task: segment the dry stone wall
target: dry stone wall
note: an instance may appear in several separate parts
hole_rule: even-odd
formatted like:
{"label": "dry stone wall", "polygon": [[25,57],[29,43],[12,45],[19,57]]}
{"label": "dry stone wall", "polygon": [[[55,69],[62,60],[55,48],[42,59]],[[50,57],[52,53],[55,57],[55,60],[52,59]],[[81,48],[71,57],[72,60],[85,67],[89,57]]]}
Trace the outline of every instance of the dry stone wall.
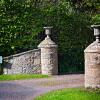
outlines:
{"label": "dry stone wall", "polygon": [[26,74],[41,73],[41,53],[40,49],[34,49],[36,50],[32,50],[25,52],[21,53],[7,57],[4,57],[4,63],[5,61],[3,72],[4,70],[4,74],[24,74],[22,73]]}

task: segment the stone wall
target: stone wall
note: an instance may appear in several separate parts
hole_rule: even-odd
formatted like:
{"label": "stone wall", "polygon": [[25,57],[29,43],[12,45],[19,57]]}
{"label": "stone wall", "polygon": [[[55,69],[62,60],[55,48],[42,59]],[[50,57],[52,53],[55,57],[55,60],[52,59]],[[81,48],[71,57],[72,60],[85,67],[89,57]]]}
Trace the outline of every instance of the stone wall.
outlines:
{"label": "stone wall", "polygon": [[41,53],[40,49],[36,49],[32,50],[25,52],[10,56],[6,57],[4,57],[4,69],[3,70],[4,74],[24,74],[22,73],[26,74],[39,73],[41,73]]}

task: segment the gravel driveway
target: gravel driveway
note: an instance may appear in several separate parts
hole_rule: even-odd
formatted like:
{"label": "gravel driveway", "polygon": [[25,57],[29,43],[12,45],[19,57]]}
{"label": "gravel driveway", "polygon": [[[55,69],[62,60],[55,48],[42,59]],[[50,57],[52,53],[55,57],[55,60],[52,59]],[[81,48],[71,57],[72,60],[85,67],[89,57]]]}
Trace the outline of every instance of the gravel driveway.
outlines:
{"label": "gravel driveway", "polygon": [[75,75],[63,75],[53,76],[49,78],[35,79],[27,80],[23,80],[7,81],[0,81],[0,100],[32,100],[37,96],[50,91],[53,90],[55,90],[65,88],[79,87],[84,86],[84,75],[82,74],[75,74],[77,75],[73,74]]}

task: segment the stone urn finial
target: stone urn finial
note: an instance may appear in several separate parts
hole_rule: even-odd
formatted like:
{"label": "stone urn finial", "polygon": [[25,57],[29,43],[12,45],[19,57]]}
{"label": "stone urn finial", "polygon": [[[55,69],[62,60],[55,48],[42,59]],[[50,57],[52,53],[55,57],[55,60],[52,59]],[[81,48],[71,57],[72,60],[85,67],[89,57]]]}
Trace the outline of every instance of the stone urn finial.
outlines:
{"label": "stone urn finial", "polygon": [[99,40],[100,36],[100,25],[92,25],[90,26],[94,28],[94,36],[96,37],[96,41],[99,42],[100,42],[100,38]]}
{"label": "stone urn finial", "polygon": [[48,36],[45,38],[50,38],[51,30],[53,27],[44,27],[45,31],[45,34]]}

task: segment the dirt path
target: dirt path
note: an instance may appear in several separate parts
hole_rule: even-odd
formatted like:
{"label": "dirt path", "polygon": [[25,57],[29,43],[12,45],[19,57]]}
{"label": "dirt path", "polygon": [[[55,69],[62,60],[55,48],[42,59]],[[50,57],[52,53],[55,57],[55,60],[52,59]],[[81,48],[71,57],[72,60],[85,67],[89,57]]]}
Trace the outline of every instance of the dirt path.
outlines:
{"label": "dirt path", "polygon": [[65,88],[69,88],[76,87],[84,86],[84,76],[83,74],[80,74],[76,75],[65,75],[53,76],[49,78],[37,79],[26,80],[22,80],[8,81],[0,82],[0,100],[33,100],[36,96],[40,95],[49,91]]}

